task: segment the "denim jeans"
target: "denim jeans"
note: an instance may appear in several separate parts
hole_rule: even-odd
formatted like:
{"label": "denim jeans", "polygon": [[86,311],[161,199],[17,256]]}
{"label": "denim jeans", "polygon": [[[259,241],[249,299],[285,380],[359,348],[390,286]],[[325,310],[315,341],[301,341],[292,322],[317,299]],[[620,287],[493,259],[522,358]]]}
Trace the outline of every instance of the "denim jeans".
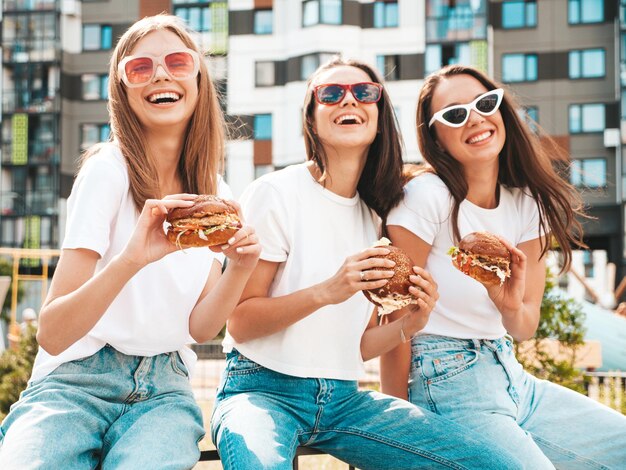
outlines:
{"label": "denim jeans", "polygon": [[626,469],[626,417],[578,393],[544,380],[540,380],[524,371],[514,354],[512,343],[508,338],[493,340],[464,340],[432,335],[414,337],[412,348],[412,363],[409,391],[410,401],[466,426],[516,455],[530,469]]}
{"label": "denim jeans", "polygon": [[107,345],[92,356],[63,364],[46,377],[29,384],[0,427],[0,468],[5,470],[48,469],[94,469],[99,463],[102,469],[187,469],[194,466],[200,455],[197,444],[204,434],[201,412],[193,397],[185,366],[176,352],[149,357],[127,356]]}
{"label": "denim jeans", "polygon": [[223,374],[211,423],[213,440],[218,448],[225,469],[249,470],[266,469],[290,469],[297,446],[308,446],[322,450],[364,470],[436,468],[469,469],[506,469],[523,468],[509,454],[488,443],[477,434],[427,411],[422,410],[405,401],[371,391],[359,391],[355,381],[293,377],[269,370],[246,358],[234,350],[228,355],[226,369]]}

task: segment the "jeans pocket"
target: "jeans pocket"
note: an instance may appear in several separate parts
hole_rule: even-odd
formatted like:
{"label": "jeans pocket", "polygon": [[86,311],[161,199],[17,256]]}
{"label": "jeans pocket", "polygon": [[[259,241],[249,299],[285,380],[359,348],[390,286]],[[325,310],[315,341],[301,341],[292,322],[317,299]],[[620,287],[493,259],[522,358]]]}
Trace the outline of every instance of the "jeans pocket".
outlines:
{"label": "jeans pocket", "polygon": [[227,366],[227,371],[230,376],[251,374],[259,371],[263,369],[263,367],[254,361],[246,357],[241,354],[236,354],[231,357]]}
{"label": "jeans pocket", "polygon": [[458,348],[456,349],[434,350],[422,352],[417,363],[417,367],[422,377],[430,384],[442,381],[466,371],[474,365],[478,359],[478,351],[472,349]]}
{"label": "jeans pocket", "polygon": [[182,360],[178,352],[169,352],[171,366],[174,372],[182,377],[189,378],[189,375],[187,369]]}

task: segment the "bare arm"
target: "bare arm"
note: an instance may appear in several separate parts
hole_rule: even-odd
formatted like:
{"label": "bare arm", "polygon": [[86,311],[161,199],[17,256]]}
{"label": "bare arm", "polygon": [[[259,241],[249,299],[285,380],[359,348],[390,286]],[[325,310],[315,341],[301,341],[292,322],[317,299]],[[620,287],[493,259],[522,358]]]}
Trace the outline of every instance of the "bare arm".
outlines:
{"label": "bare arm", "polygon": [[[281,331],[326,305],[341,303],[360,290],[382,287],[393,274],[393,271],[387,271],[395,265],[392,261],[375,257],[389,252],[384,248],[369,248],[355,255],[348,257],[334,276],[320,283],[280,297],[268,297],[269,290],[278,269],[279,263],[260,260],[245,289],[241,301],[229,319],[228,328],[230,333],[237,342],[245,342]],[[373,271],[368,271],[368,280],[362,282],[360,272],[372,268],[379,268]]]}
{"label": "bare arm", "polygon": [[490,297],[501,313],[504,327],[516,340],[521,341],[531,338],[538,327],[541,303],[545,286],[545,259],[540,257],[541,249],[540,240],[537,239],[522,243],[517,248],[512,246],[508,241],[500,239],[512,253],[511,276],[502,286],[491,286],[487,288]]}
{"label": "bare arm", "polygon": [[[381,392],[405,399],[408,399],[408,383],[411,360],[411,350],[410,341],[400,343],[393,349],[381,356]],[[390,225],[388,230],[392,243],[406,252],[416,266],[424,268],[431,246],[404,227]],[[405,315],[404,310],[393,313],[384,320],[391,322],[391,326]],[[421,327],[418,323],[416,329],[410,332],[411,336],[424,327],[430,313],[430,309]],[[405,329],[405,337],[409,338]]]}

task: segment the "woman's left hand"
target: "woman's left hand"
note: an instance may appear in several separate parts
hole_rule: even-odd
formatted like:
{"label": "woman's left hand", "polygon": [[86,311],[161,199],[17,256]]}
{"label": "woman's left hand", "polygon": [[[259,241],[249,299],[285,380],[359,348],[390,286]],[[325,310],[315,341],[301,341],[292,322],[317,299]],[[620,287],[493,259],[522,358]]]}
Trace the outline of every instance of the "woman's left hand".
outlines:
{"label": "woman's left hand", "polygon": [[408,308],[408,312],[402,320],[402,328],[403,332],[407,337],[412,336],[423,329],[428,321],[430,315],[439,297],[437,285],[429,272],[420,267],[414,266],[413,270],[415,274],[410,276],[410,280],[414,285],[409,288],[409,292],[417,299],[417,304],[411,304]]}
{"label": "woman's left hand", "polygon": [[[253,227],[244,224],[228,241],[226,245],[211,247],[212,251],[219,252],[223,252],[229,259],[231,264],[250,271],[255,268],[261,253],[261,247],[257,236]],[[244,220],[240,205],[234,201],[228,201],[236,207],[240,220]]]}
{"label": "woman's left hand", "polygon": [[486,286],[489,296],[503,316],[511,316],[517,314],[523,307],[523,303],[526,287],[527,256],[524,252],[514,246],[505,239],[498,237],[511,253],[511,276],[501,285]]}

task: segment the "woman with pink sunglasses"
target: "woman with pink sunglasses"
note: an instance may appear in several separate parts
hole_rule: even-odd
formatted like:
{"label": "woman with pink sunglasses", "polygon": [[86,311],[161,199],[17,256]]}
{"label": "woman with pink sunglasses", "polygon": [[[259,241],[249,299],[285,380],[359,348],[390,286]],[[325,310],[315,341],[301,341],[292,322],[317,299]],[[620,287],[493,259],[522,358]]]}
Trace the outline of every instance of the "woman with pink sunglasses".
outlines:
{"label": "woman with pink sunglasses", "polygon": [[[195,194],[231,194],[218,173],[223,161],[223,119],[214,87],[196,45],[180,20],[173,16],[163,15],[142,19],[127,29],[114,50],[109,73],[111,140],[87,151],[68,202],[68,216],[62,253],[39,318],[38,340],[41,345],[29,384],[0,427],[0,469],[188,469],[195,465],[200,455],[197,443],[205,433],[201,413],[192,393],[189,379],[196,357],[187,344],[216,336],[233,310],[258,259],[260,247],[251,227],[244,227],[222,248],[190,248],[183,252],[167,240],[163,225],[169,209],[190,207]],[[223,255],[230,259],[222,275]]]}
{"label": "woman with pink sunglasses", "polygon": [[401,197],[402,146],[390,100],[375,71],[362,62],[337,59],[319,68],[308,81],[303,111],[303,124],[307,161],[259,178],[246,190],[241,201],[245,216],[254,224],[262,244],[262,256],[233,315],[228,319],[226,344],[227,365],[222,378],[211,423],[213,437],[225,469],[290,469],[297,446],[307,446],[325,451],[362,469],[473,468],[517,468],[516,460],[465,429],[407,402],[375,392],[358,390],[357,379],[363,375],[364,362],[393,347],[422,327],[437,298],[436,287],[427,272],[416,267],[411,293],[417,298],[419,309],[409,312],[403,319],[384,326],[377,326],[377,318],[361,290],[382,287],[393,274],[393,262],[380,257],[388,252],[386,248],[371,248],[379,237],[380,220]]}
{"label": "woman with pink sunglasses", "polygon": [[[381,359],[381,376],[383,390],[471,428],[474,433],[488,439],[513,453],[528,469],[623,468],[626,457],[626,417],[578,393],[526,374],[514,355],[513,339],[521,341],[532,337],[537,329],[546,275],[545,255],[555,239],[560,247],[567,268],[571,259],[572,244],[581,246],[580,200],[575,190],[554,171],[548,150],[549,137],[542,139],[529,128],[512,96],[478,70],[462,66],[449,66],[426,78],[420,93],[417,114],[418,142],[426,163],[405,186],[404,200],[388,215],[387,228],[393,243],[406,250],[414,262],[430,271],[438,284],[440,297],[424,329],[408,343],[400,345]],[[498,236],[511,253],[510,278],[494,285],[479,282],[454,267],[448,251],[465,235],[483,230]],[[390,319],[402,316],[403,312],[395,312]]]}

